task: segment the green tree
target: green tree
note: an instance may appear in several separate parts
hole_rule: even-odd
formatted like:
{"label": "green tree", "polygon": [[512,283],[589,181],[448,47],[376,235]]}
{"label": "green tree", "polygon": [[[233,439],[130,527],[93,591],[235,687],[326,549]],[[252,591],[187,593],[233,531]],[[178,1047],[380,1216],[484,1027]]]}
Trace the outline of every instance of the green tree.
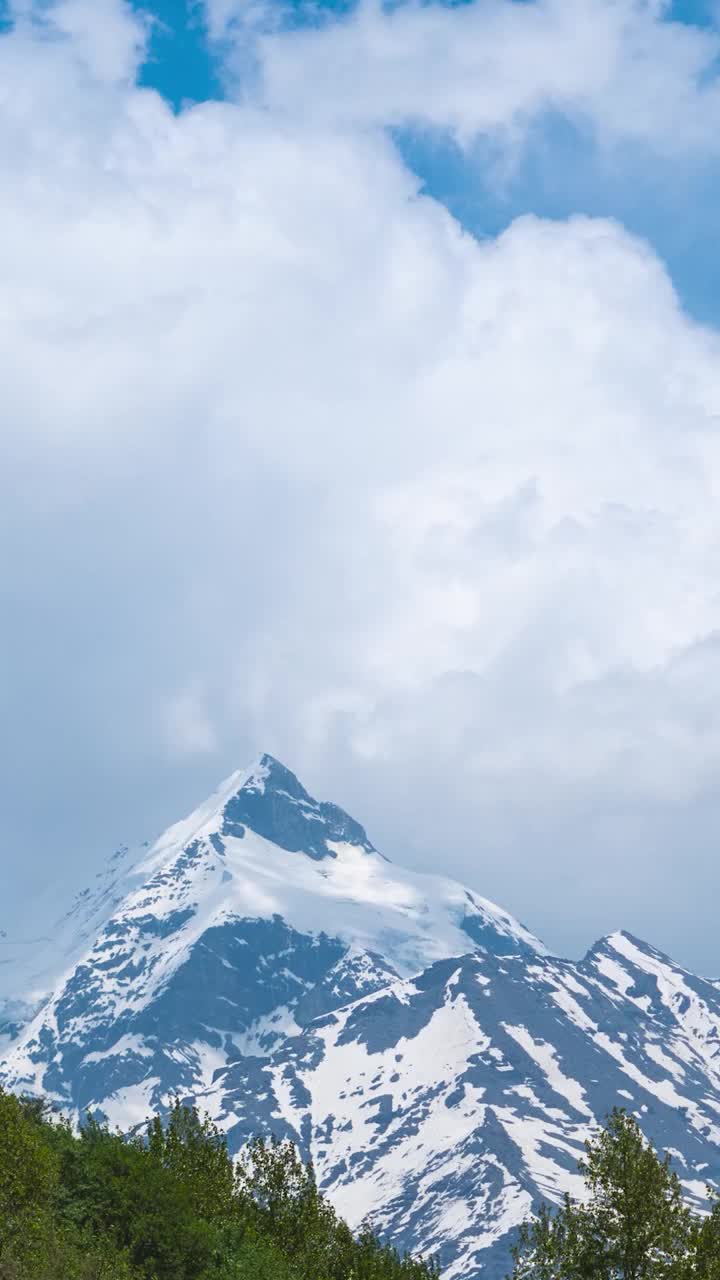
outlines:
{"label": "green tree", "polygon": [[586,1144],[586,1155],[578,1167],[585,1180],[587,1198],[580,1204],[567,1197],[562,1207],[554,1212],[545,1208],[522,1228],[513,1252],[515,1280],[679,1280],[686,1275],[692,1236],[692,1218],[682,1198],[679,1180],[671,1169],[669,1158],[660,1159],[642,1134],[636,1120],[623,1110],[614,1110],[603,1132]]}
{"label": "green tree", "polygon": [[224,1136],[210,1120],[176,1101],[165,1120],[153,1119],[144,1135],[127,1137],[90,1118],[78,1132],[49,1114],[44,1103],[11,1098],[0,1091],[0,1280],[435,1280],[437,1269],[380,1243],[369,1227],[355,1237],[319,1190],[312,1166],[304,1164],[292,1142],[252,1142],[237,1168],[227,1152]]}
{"label": "green tree", "polygon": [[186,1188],[194,1213],[209,1220],[225,1219],[232,1213],[235,1193],[235,1173],[232,1159],[229,1155],[224,1134],[205,1116],[201,1116],[195,1107],[183,1106],[177,1098],[164,1121],[157,1117],[148,1125],[147,1146],[150,1157],[171,1173],[178,1183]]}
{"label": "green tree", "polygon": [[303,1280],[436,1280],[438,1270],[434,1263],[401,1255],[391,1246],[381,1244],[368,1226],[356,1238],[319,1190],[312,1165],[303,1163],[294,1145],[287,1141],[257,1139],[247,1148],[239,1169],[238,1187],[242,1202],[255,1214],[258,1232],[282,1254],[290,1276]]}
{"label": "green tree", "polygon": [[302,1270],[329,1278],[335,1274],[343,1256],[349,1253],[352,1237],[318,1189],[312,1164],[304,1164],[292,1142],[260,1139],[250,1142],[238,1167],[238,1192],[243,1202],[252,1206],[260,1231]]}
{"label": "green tree", "polygon": [[203,1275],[213,1255],[215,1232],[213,1226],[194,1211],[191,1188],[150,1155],[143,1138],[126,1138],[90,1120],[83,1128],[80,1135],[64,1152],[62,1167],[62,1209],[65,1220],[73,1222],[79,1229],[96,1231],[111,1238],[118,1249],[126,1253],[135,1267],[153,1280],[194,1280]]}
{"label": "green tree", "polygon": [[691,1241],[688,1276],[692,1280],[720,1280],[720,1200],[714,1199],[713,1207],[709,1215],[694,1220],[691,1232]]}
{"label": "green tree", "polygon": [[38,1124],[26,1114],[22,1103],[16,1098],[0,1091],[0,1257],[18,1231],[27,1231],[32,1220],[52,1199],[58,1180],[58,1163],[53,1153],[44,1142]]}
{"label": "green tree", "polygon": [[229,1225],[223,1231],[221,1248],[218,1256],[213,1280],[303,1280],[297,1267],[273,1241],[269,1239],[253,1224],[247,1220]]}
{"label": "green tree", "polygon": [[51,1214],[43,1214],[33,1219],[30,1230],[12,1242],[3,1252],[0,1262],[0,1280],[140,1280],[138,1273],[132,1268],[128,1256],[115,1248],[111,1241],[97,1237],[94,1233],[82,1232],[63,1224]]}

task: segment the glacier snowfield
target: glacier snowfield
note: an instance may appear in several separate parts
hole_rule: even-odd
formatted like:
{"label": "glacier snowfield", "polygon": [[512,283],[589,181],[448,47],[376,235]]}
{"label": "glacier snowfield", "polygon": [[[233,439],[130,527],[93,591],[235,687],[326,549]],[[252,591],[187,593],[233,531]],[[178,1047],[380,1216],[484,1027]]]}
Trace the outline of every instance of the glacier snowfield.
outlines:
{"label": "glacier snowfield", "polygon": [[507,1272],[510,1235],[536,1202],[580,1189],[575,1167],[585,1139],[616,1104],[633,1111],[656,1146],[671,1153],[689,1200],[701,1205],[710,1186],[720,1186],[720,984],[694,976],[645,943],[621,932],[600,940],[579,963],[558,959],[508,913],[453,880],[404,871],[374,849],[362,827],[338,807],[312,799],[290,771],[269,756],[231,776],[207,802],[149,847],[117,853],[59,923],[52,940],[27,943],[0,935],[0,1081],[10,1090],[45,1095],[76,1120],[89,1110],[128,1130],[177,1096],[197,1102],[223,1128],[234,1151],[256,1132],[290,1136],[314,1162],[320,1183],[352,1226],[366,1219],[396,1245],[439,1256],[446,1280],[495,1280]]}

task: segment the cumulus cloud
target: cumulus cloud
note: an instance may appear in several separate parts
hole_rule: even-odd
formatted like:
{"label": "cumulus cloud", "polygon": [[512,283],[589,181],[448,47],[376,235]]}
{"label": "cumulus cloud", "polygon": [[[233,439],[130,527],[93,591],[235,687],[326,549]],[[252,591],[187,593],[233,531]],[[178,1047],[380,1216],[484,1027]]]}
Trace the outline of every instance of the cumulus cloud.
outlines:
{"label": "cumulus cloud", "polygon": [[[368,23],[392,62],[398,55],[397,19],[429,59],[434,10],[374,12],[265,51],[266,98],[199,106],[175,116],[155,94],[133,88],[122,69],[144,35],[130,10],[109,7],[126,35],[115,65],[81,20],[50,40],[45,26],[22,22],[0,41],[5,98],[0,153],[7,184],[0,212],[0,321],[4,424],[0,517],[4,604],[5,848],[15,896],[32,888],[27,867],[61,863],[66,878],[91,865],[97,843],[148,834],[198,800],[217,777],[262,747],[283,756],[316,788],[355,810],[390,854],[456,873],[524,916],[556,946],[576,947],[619,922],[710,966],[692,934],[711,903],[719,809],[712,784],[720,763],[718,538],[720,339],[685,316],[661,261],[613,221],[520,219],[498,239],[478,242],[420,190],[380,125],[395,117],[389,105],[340,113],[319,80],[328,40],[357,34],[359,69],[367,63]],[[492,120],[513,126],[520,63],[511,65]],[[603,20],[652,27],[651,7],[602,4]],[[437,55],[430,104],[453,99],[454,62]],[[286,58],[306,67],[308,110],[290,110],[301,95]],[[678,901],[697,912],[692,931],[671,920]],[[591,93],[613,113],[613,75]],[[537,5],[538,39],[561,10]],[[482,6],[494,23],[516,22],[507,8]],[[482,39],[465,36],[468,62]]]}
{"label": "cumulus cloud", "polygon": [[205,0],[214,33],[234,33],[243,73],[247,70],[246,44],[255,33],[266,102],[296,116],[354,126],[420,125],[449,131],[464,145],[479,135],[502,132],[506,144],[521,140],[532,121],[552,111],[589,127],[606,145],[621,141],[648,144],[661,151],[682,153],[687,147],[717,150],[720,91],[717,75],[720,33],[669,21],[670,5],[662,0],[544,0],[521,4],[503,0],[449,6],[411,2],[387,7],[378,0],[362,0],[349,16],[329,19],[321,28],[272,29],[267,12],[228,0]]}
{"label": "cumulus cloud", "polygon": [[75,72],[87,74],[105,83],[121,82],[132,83],[146,50],[147,20],[145,16],[132,10],[126,0],[62,0],[54,0],[49,4],[36,0],[9,0],[10,15],[15,27],[14,40],[17,45],[25,39],[63,42],[63,56],[75,64]]}

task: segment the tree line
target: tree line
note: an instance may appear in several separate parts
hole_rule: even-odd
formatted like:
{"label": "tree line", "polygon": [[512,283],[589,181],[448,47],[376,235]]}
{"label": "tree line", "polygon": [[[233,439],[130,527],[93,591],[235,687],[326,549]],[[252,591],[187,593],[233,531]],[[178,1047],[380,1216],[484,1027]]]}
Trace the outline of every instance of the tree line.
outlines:
{"label": "tree line", "polygon": [[165,1120],[156,1117],[141,1136],[124,1136],[90,1119],[75,1133],[67,1123],[49,1116],[44,1103],[0,1093],[0,1280],[437,1280],[435,1263],[401,1255],[366,1229],[354,1235],[320,1192],[311,1166],[304,1165],[291,1142],[256,1140],[237,1162],[230,1157],[223,1134],[194,1108],[175,1103]]}
{"label": "tree line", "polygon": [[[354,1235],[319,1190],[312,1167],[303,1163],[291,1142],[256,1139],[236,1161],[229,1154],[224,1136],[208,1118],[176,1101],[166,1118],[155,1117],[141,1135],[125,1136],[90,1118],[76,1133],[67,1123],[49,1115],[43,1101],[18,1098],[0,1091],[0,1280],[439,1280],[436,1262],[400,1254],[367,1228]],[[585,1193],[577,1199],[567,1196],[559,1207],[542,1206],[520,1229],[511,1251],[511,1280],[720,1280],[720,1202],[709,1193],[708,1211],[694,1212],[683,1198],[681,1183],[667,1156],[659,1158],[632,1116],[620,1109],[613,1111],[605,1128],[589,1141],[579,1166]]]}

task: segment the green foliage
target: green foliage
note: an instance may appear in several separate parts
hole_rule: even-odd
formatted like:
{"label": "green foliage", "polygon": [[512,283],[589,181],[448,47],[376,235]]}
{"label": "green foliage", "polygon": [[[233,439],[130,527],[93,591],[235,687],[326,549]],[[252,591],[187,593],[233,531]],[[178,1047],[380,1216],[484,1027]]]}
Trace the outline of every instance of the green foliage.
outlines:
{"label": "green foliage", "polygon": [[[304,1164],[291,1142],[254,1140],[236,1164],[228,1154],[224,1136],[211,1121],[176,1101],[166,1119],[153,1119],[145,1135],[127,1138],[90,1119],[76,1135],[68,1125],[49,1117],[42,1103],[14,1098],[0,1091],[0,1280],[438,1280],[435,1263],[400,1255],[366,1228],[355,1236],[320,1192],[312,1166]],[[587,1195],[580,1202],[567,1197],[559,1209],[544,1207],[522,1227],[513,1254],[513,1280],[720,1280],[720,1201],[704,1216],[693,1215],[682,1200],[680,1183],[667,1158],[659,1159],[631,1116],[617,1109],[602,1132],[588,1144],[580,1167]]]}
{"label": "green foliage", "polygon": [[[211,1121],[176,1101],[165,1120],[153,1119],[144,1135],[127,1138],[90,1119],[76,1135],[68,1125],[49,1117],[42,1103],[13,1098],[0,1091],[0,1280],[438,1280],[435,1264],[398,1254],[366,1228],[355,1236],[320,1192],[312,1166],[304,1164],[291,1142],[254,1140],[236,1164],[228,1154],[224,1136]],[[631,1115],[615,1110],[603,1132],[587,1144],[585,1158],[579,1163],[587,1194],[580,1202],[567,1197],[559,1209],[544,1208],[521,1229],[514,1251],[513,1280],[720,1280],[720,1201],[705,1216],[694,1216],[683,1202],[680,1184],[667,1159],[658,1158]]]}
{"label": "green foliage", "polygon": [[302,1164],[293,1143],[259,1139],[249,1145],[238,1171],[238,1191],[243,1202],[252,1206],[253,1217],[262,1236],[287,1259],[291,1269],[285,1274],[322,1280],[432,1280],[440,1274],[434,1264],[399,1255],[392,1247],[381,1244],[370,1229],[364,1229],[356,1239],[319,1191],[312,1166]]}
{"label": "green foliage", "polygon": [[[238,1188],[244,1203],[252,1205],[259,1229],[275,1248],[283,1250],[302,1274],[317,1274],[326,1277],[349,1274],[351,1235],[339,1222],[332,1208],[319,1192],[312,1167],[303,1165],[292,1142],[255,1140],[250,1146],[238,1170]],[[337,1270],[346,1262],[345,1270]]]}
{"label": "green foliage", "polygon": [[128,1140],[93,1122],[83,1128],[80,1138],[65,1151],[61,1169],[65,1214],[84,1229],[95,1229],[110,1235],[139,1271],[155,1280],[194,1280],[206,1272],[213,1255],[214,1235],[212,1224],[194,1210],[193,1183],[186,1177],[179,1177],[152,1154],[142,1139]]}
{"label": "green foliage", "polygon": [[693,1223],[691,1230],[690,1263],[689,1274],[693,1280],[720,1280],[720,1201],[716,1200],[710,1215]]}
{"label": "green foliage", "polygon": [[6,1246],[0,1255],[0,1280],[139,1280],[127,1256],[116,1249],[110,1240],[72,1229],[58,1221],[50,1214],[34,1218],[27,1233]]}
{"label": "green foliage", "polygon": [[193,1214],[211,1221],[226,1218],[232,1213],[235,1188],[235,1172],[223,1135],[207,1117],[201,1117],[195,1109],[182,1106],[177,1099],[164,1123],[158,1116],[149,1124],[147,1144],[151,1158],[171,1174],[175,1183],[183,1187],[191,1203]]}
{"label": "green foliage", "polygon": [[671,1168],[668,1156],[661,1160],[644,1138],[635,1119],[620,1109],[613,1111],[605,1129],[586,1145],[586,1155],[578,1167],[585,1180],[586,1197],[579,1203],[567,1197],[559,1210],[544,1208],[522,1227],[513,1254],[514,1263],[513,1280],[720,1280],[720,1207],[707,1218],[694,1217],[683,1202],[679,1180]]}
{"label": "green foliage", "polygon": [[58,1174],[57,1162],[52,1152],[44,1142],[37,1123],[16,1098],[0,1092],[0,1250],[7,1247],[18,1235],[27,1231],[28,1226],[50,1201],[56,1187]]}
{"label": "green foliage", "polygon": [[303,1164],[292,1143],[255,1141],[237,1166],[229,1156],[223,1134],[206,1118],[177,1101],[164,1121],[154,1118],[144,1136],[127,1138],[90,1119],[76,1136],[67,1125],[49,1118],[42,1104],[13,1098],[0,1092],[0,1280],[436,1280],[437,1268],[382,1245],[369,1229],[355,1237],[319,1191],[312,1168]]}

